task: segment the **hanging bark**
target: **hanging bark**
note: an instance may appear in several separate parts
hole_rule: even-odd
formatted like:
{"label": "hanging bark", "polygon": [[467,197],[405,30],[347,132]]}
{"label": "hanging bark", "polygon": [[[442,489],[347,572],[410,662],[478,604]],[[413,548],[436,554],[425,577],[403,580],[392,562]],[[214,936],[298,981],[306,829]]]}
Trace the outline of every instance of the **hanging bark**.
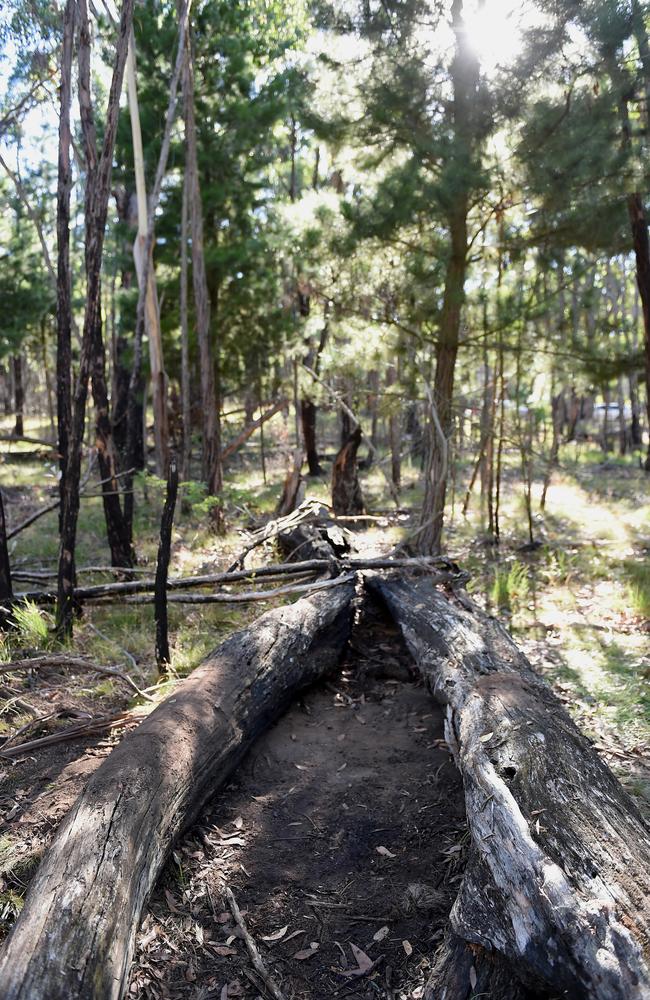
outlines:
{"label": "hanging bark", "polygon": [[332,507],[335,514],[340,515],[351,515],[364,513],[364,503],[358,476],[358,451],[362,438],[361,428],[357,426],[355,430],[350,434],[335,458],[332,471]]}
{"label": "hanging bark", "polygon": [[203,426],[202,476],[210,494],[218,496],[223,488],[220,417],[214,382],[214,353],[211,339],[210,316],[210,307],[205,265],[203,219],[198,167],[197,136],[195,116],[194,68],[189,36],[186,42],[186,56],[184,70],[184,96],[186,164],[191,235],[192,270],[197,338],[199,347],[201,399]]}
{"label": "hanging bark", "polygon": [[161,522],[154,595],[154,616],[156,628],[156,663],[160,672],[165,671],[171,662],[168,633],[167,592],[168,571],[170,558],[172,529],[178,488],[178,471],[176,463],[172,458],[169,467],[166,494]]}
{"label": "hanging bark", "polygon": [[32,882],[23,909],[0,958],[0,995],[6,1000],[119,1000],[125,993],[136,933],[142,910],[177,837],[193,822],[208,799],[226,782],[254,740],[283,712],[297,692],[317,680],[337,662],[351,629],[354,584],[347,583],[266,614],[248,628],[231,636],[136,729],[127,735],[92,777],[62,824]]}
{"label": "hanging bark", "polygon": [[14,410],[15,420],[13,434],[18,437],[24,436],[24,398],[23,375],[23,360],[21,352],[17,352],[12,359],[14,399]]}
{"label": "hanging bark", "polygon": [[[645,1000],[650,994],[647,942],[650,931],[650,831],[634,803],[500,624],[473,606],[466,597],[451,599],[426,581],[416,583],[372,578],[369,587],[384,598],[435,698],[447,706],[446,735],[463,775],[471,841],[464,879],[450,918],[453,932],[479,950],[504,955],[520,976],[583,1000]],[[431,983],[429,997],[440,996]]]}
{"label": "hanging bark", "polygon": [[[72,627],[76,537],[79,508],[79,490],[81,466],[81,449],[84,431],[88,383],[91,373],[93,360],[101,340],[101,292],[100,277],[112,162],[127,46],[133,11],[133,0],[123,0],[108,102],[102,151],[98,159],[95,143],[88,141],[86,168],[88,172],[86,190],[87,239],[85,253],[87,278],[86,303],[80,358],[65,459],[65,473],[62,479],[57,617],[57,627],[60,635],[71,635]],[[94,134],[89,88],[90,72],[89,68],[90,44],[88,16],[85,0],[79,0],[81,22],[79,50],[80,108],[85,133],[90,141]],[[64,399],[63,413],[59,413],[60,434],[62,417],[64,424],[67,416]]]}

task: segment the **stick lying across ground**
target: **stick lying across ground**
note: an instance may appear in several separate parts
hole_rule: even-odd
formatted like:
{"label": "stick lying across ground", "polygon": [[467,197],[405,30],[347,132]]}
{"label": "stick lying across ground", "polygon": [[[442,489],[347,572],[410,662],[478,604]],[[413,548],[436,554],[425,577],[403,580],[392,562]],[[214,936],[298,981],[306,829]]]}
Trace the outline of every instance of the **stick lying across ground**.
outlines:
{"label": "stick lying across ground", "polygon": [[[437,557],[399,558],[369,558],[346,557],[337,561],[334,557],[330,559],[312,559],[295,562],[272,564],[250,569],[196,576],[168,579],[167,586],[168,591],[198,588],[214,585],[235,583],[284,576],[295,576],[307,573],[324,573],[336,570],[342,573],[360,570],[407,569],[431,574],[435,583],[461,583],[467,581],[468,575],[460,570],[455,564]],[[151,593],[155,587],[155,578],[148,578],[116,583],[99,584],[75,588],[75,600],[88,602],[119,596]],[[56,591],[24,591],[14,595],[14,602],[28,600],[38,603],[49,603],[56,600]]]}
{"label": "stick lying across ground", "polygon": [[[429,998],[470,996],[469,983],[459,992],[448,988],[459,965],[458,938],[470,943],[475,956],[489,952],[504,956],[515,970],[567,997],[594,1000],[648,1000],[650,996],[650,830],[632,800],[501,625],[468,602],[443,595],[426,579],[416,582],[374,577],[367,584],[385,601],[434,696],[447,706],[446,736],[463,775],[467,813],[472,840],[463,882],[450,919],[456,939],[424,995]],[[480,977],[484,991],[497,998],[500,993]]]}
{"label": "stick lying across ground", "polygon": [[297,692],[315,681],[336,664],[351,630],[354,585],[348,583],[265,614],[250,627],[231,636],[138,727],[129,733],[93,775],[64,821],[31,884],[22,912],[0,956],[0,998],[13,1000],[120,1000],[126,989],[135,936],[144,904],[178,835],[191,824],[208,798],[224,784],[256,737],[286,708]]}

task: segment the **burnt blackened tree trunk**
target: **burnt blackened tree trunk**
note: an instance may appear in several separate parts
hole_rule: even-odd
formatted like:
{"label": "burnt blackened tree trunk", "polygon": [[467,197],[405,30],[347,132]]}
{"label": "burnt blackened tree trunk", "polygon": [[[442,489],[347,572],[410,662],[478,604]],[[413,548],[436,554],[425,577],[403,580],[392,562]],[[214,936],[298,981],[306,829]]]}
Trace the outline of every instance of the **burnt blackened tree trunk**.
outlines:
{"label": "burnt blackened tree trunk", "polygon": [[335,515],[354,515],[364,513],[364,503],[358,476],[358,451],[362,438],[362,429],[358,425],[350,434],[335,458],[332,471],[332,507]]}
{"label": "burnt blackened tree trunk", "polygon": [[[128,41],[132,21],[134,0],[124,0],[120,18],[101,154],[97,150],[90,92],[90,34],[86,0],[79,0],[80,29],[79,48],[79,100],[86,151],[86,236],[85,259],[87,281],[86,302],[78,375],[75,388],[61,496],[60,547],[58,576],[57,629],[60,635],[71,635],[72,631],[75,572],[75,555],[83,436],[89,378],[95,380],[97,368],[92,364],[99,349],[103,347],[101,321],[101,268],[113,154]],[[114,553],[114,557],[124,555],[126,564],[130,564],[128,538],[125,551]],[[105,451],[100,457],[104,463],[108,459]]]}
{"label": "burnt blackened tree trunk", "polygon": [[18,437],[22,437],[24,433],[24,394],[22,354],[18,352],[12,357],[15,421],[13,433]]}
{"label": "burnt blackened tree trunk", "polygon": [[[101,268],[114,140],[110,150],[110,160],[104,164],[105,146],[99,157],[90,80],[90,30],[85,0],[81,0],[79,7],[81,17],[79,51],[79,102],[86,170],[85,211],[85,259],[87,303],[84,330],[84,341],[87,333],[92,391],[95,408],[97,456],[102,485],[104,513],[112,566],[127,567],[133,566],[133,555],[126,523],[122,512],[108,396],[101,309]],[[115,126],[119,112],[115,109]]]}
{"label": "burnt blackened tree trunk", "polygon": [[179,476],[175,459],[171,459],[169,466],[167,491],[162,514],[155,583],[154,604],[154,615],[156,627],[156,662],[160,672],[165,672],[171,661],[169,645],[168,624],[167,584],[173,521],[178,489]]}

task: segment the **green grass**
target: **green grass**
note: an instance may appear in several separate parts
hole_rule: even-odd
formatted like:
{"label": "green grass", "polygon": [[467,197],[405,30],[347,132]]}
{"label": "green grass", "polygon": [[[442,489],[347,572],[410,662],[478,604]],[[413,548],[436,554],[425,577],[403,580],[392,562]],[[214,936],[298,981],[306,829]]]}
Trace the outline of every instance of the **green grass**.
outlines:
{"label": "green grass", "polygon": [[650,619],[650,563],[647,558],[644,562],[628,559],[623,561],[623,571],[626,581],[626,591],[630,606],[636,614],[643,618]]}

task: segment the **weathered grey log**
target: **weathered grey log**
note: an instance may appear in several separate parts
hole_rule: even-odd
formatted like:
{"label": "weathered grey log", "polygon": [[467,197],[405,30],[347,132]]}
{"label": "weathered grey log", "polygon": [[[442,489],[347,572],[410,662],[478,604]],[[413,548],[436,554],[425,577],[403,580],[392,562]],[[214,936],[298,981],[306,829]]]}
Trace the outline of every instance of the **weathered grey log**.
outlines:
{"label": "weathered grey log", "polygon": [[117,1000],[126,988],[135,935],[142,909],[176,837],[194,820],[205,802],[226,781],[254,739],[278,716],[300,689],[313,682],[337,662],[350,631],[354,585],[348,584],[263,615],[255,624],[229,638],[136,729],[126,736],[92,777],[61,826],[31,884],[22,912],[0,956],[0,996],[5,1000]]}
{"label": "weathered grey log", "polygon": [[[567,997],[594,1000],[647,1000],[650,996],[650,830],[634,803],[503,628],[467,600],[444,596],[428,581],[409,582],[374,578],[368,584],[384,598],[434,696],[447,706],[447,737],[462,771],[472,843],[462,887],[451,914],[452,929],[467,942],[506,956],[517,971],[537,977]],[[441,996],[432,982],[429,998]]]}

